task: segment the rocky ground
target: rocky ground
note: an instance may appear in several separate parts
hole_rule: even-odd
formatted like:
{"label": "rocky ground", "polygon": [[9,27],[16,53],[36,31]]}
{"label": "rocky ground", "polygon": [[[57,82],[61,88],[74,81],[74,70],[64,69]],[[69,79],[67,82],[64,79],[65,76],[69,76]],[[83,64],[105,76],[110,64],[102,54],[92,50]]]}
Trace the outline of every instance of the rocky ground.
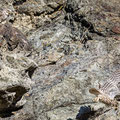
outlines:
{"label": "rocky ground", "polygon": [[116,110],[100,102],[96,103],[92,100],[96,97],[89,93],[89,89],[93,87],[98,88],[99,84],[103,82],[112,72],[120,68],[120,17],[120,0],[93,0],[95,1],[87,0],[0,0],[0,63],[0,115],[0,119],[3,120],[120,120],[120,109]]}

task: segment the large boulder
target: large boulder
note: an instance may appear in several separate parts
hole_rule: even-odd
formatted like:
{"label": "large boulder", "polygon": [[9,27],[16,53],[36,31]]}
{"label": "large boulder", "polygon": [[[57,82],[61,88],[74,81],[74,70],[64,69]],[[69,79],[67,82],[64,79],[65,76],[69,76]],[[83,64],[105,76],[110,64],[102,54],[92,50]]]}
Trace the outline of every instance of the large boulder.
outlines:
{"label": "large boulder", "polygon": [[[116,112],[112,107],[109,107],[102,103],[94,103],[93,100],[95,96],[89,93],[89,89],[94,87],[99,88],[99,83],[103,83],[110,74],[120,68],[120,58],[119,60],[120,52],[120,38],[119,33],[120,29],[120,18],[119,14],[120,4],[120,0],[93,0],[95,1],[87,0],[42,0],[9,0],[4,1],[2,0],[0,6],[4,8],[0,9],[2,10],[1,24],[3,24],[7,21],[24,33],[27,36],[28,40],[31,44],[32,50],[28,51],[20,50],[16,47],[12,50],[7,49],[7,51],[1,48],[2,59],[1,60],[1,69],[0,73],[2,82],[1,83],[1,88],[0,93],[1,97],[1,110],[7,110],[15,111],[14,115],[12,115],[6,118],[2,113],[1,120],[59,120],[92,119],[118,120],[120,117],[119,107]],[[26,104],[20,101],[25,98],[27,100]],[[23,96],[32,85],[32,86],[27,95]],[[23,105],[22,109],[13,109]],[[2,37],[6,39],[5,36]]]}

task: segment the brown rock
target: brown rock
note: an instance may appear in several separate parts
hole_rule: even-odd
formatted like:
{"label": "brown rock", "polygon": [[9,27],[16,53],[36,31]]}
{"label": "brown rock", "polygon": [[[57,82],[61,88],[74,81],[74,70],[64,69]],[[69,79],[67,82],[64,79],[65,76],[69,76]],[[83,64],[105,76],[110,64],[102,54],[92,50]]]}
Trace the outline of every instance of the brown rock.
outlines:
{"label": "brown rock", "polygon": [[114,32],[116,34],[120,34],[120,26],[115,26],[112,28],[112,32]]}
{"label": "brown rock", "polygon": [[8,49],[11,51],[15,49],[19,44],[20,48],[27,50],[30,50],[30,46],[26,37],[21,31],[16,28],[11,26],[9,23],[5,23],[5,24],[0,26],[0,35],[3,36],[4,39],[6,40]]}

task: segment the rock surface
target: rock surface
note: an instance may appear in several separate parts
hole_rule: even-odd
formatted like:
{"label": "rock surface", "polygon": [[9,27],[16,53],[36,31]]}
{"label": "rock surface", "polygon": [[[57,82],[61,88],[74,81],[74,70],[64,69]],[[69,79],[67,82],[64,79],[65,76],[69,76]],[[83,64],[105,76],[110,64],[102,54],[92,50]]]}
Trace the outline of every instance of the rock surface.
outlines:
{"label": "rock surface", "polygon": [[[30,50],[21,49],[17,46],[7,50],[6,42],[12,40],[16,40],[18,36],[7,39],[4,35],[0,33],[0,39],[5,44],[0,44],[1,55],[0,74],[1,83],[0,84],[0,111],[5,111],[4,112],[0,112],[1,120],[72,120],[81,119],[78,115],[83,115],[82,120],[84,119],[84,114],[89,114],[87,120],[116,120],[120,119],[120,108],[116,111],[112,108],[107,106],[102,103],[94,103],[93,100],[95,96],[89,93],[89,89],[93,87],[97,88],[99,86],[99,82],[101,83],[114,71],[120,68],[120,58],[119,60],[120,52],[120,37],[119,35],[120,17],[119,13],[120,9],[120,0],[109,0],[105,1],[101,0],[93,0],[95,1],[87,0],[40,0],[0,0],[0,24],[3,25],[8,22],[14,28],[19,29],[27,38],[31,46]],[[8,116],[6,110],[11,111]],[[88,108],[87,113],[83,112]],[[18,40],[22,39],[21,35]],[[12,36],[15,35],[13,31]],[[85,107],[85,109],[81,109]]]}

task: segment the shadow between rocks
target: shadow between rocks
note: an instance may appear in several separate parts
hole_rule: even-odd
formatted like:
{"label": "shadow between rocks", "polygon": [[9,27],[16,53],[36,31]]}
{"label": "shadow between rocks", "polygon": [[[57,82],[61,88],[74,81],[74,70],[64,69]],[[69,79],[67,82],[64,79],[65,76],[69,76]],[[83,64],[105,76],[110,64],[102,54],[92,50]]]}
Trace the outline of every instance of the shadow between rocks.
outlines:
{"label": "shadow between rocks", "polygon": [[15,114],[12,112],[15,112],[23,108],[23,106],[18,107],[20,108],[9,108],[3,111],[0,111],[0,117],[3,118],[11,117],[11,116]]}

